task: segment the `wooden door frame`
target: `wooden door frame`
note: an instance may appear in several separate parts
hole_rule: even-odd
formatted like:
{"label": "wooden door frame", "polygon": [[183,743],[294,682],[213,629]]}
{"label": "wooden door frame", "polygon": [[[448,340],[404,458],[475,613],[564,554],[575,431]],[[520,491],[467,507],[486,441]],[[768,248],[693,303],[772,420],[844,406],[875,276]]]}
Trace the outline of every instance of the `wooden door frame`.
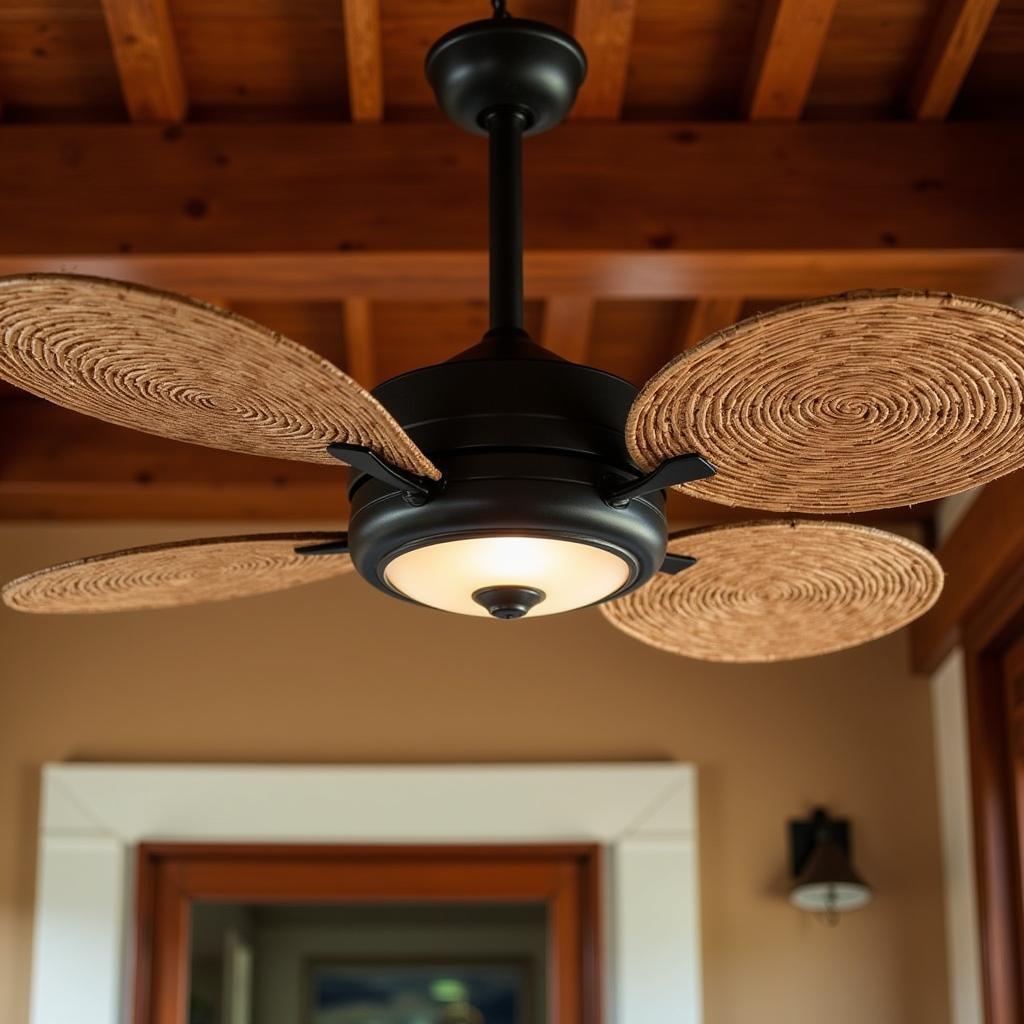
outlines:
{"label": "wooden door frame", "polygon": [[136,868],[135,940],[132,955],[134,978],[133,1024],[184,1024],[186,1019],[189,946],[189,912],[192,902],[207,900],[270,903],[293,902],[541,902],[549,914],[548,999],[551,1020],[564,1024],[602,1024],[602,848],[597,844],[451,846],[302,846],[271,844],[142,843],[137,849]]}
{"label": "wooden door frame", "polygon": [[1021,871],[1021,833],[1014,776],[1015,754],[1011,747],[1012,712],[1004,663],[1006,653],[1024,633],[1024,565],[1018,565],[992,586],[986,597],[963,622],[961,631],[965,664],[978,909],[981,950],[982,991],[987,1024],[1019,1024],[1024,1018],[1024,878]]}

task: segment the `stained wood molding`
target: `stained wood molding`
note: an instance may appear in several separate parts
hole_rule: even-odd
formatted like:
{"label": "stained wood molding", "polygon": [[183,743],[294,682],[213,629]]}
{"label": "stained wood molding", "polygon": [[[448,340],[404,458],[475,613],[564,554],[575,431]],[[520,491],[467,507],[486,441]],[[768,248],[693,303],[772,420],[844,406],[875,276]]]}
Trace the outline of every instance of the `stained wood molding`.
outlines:
{"label": "stained wood molding", "polygon": [[693,348],[710,335],[737,322],[740,318],[743,302],[741,298],[733,296],[698,299],[689,310],[684,313],[678,344],[678,351],[682,352]]}
{"label": "stained wood molding", "polygon": [[937,553],[946,573],[946,584],[942,595],[934,607],[912,627],[911,633],[914,670],[923,673],[932,673],[959,640],[961,625],[1003,575],[1024,562],[1024,472],[1017,472],[988,485],[968,510],[959,524]]}
{"label": "stained wood molding", "polygon": [[988,28],[1000,0],[946,0],[934,29],[927,49],[909,94],[909,108],[912,116],[920,120],[941,120],[949,114]]}
{"label": "stained wood molding", "polygon": [[379,0],[343,0],[346,56],[350,113],[354,122],[378,122],[383,116],[383,72]]}
{"label": "stained wood molding", "polygon": [[102,4],[120,80],[124,102],[133,121],[140,122],[178,122],[185,118],[187,110],[187,97],[177,45],[166,0],[103,0]]}
{"label": "stained wood molding", "polygon": [[595,300],[588,296],[567,295],[549,299],[545,305],[541,342],[545,346],[564,358],[576,362],[586,362]]}
{"label": "stained wood molding", "polygon": [[573,117],[585,119],[616,119],[621,115],[626,89],[636,6],[636,0],[576,0],[573,33],[587,54],[588,74],[573,110]]}
{"label": "stained wood molding", "polygon": [[752,120],[791,120],[801,117],[816,71],[837,0],[767,0],[762,7],[744,99],[744,114]]}

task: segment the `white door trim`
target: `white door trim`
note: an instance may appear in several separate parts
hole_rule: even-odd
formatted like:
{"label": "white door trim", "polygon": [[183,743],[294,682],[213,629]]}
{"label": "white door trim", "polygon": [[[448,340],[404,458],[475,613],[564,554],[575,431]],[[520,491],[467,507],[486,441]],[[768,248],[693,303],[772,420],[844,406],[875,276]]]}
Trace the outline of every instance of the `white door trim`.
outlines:
{"label": "white door trim", "polygon": [[578,841],[603,843],[608,852],[606,945],[610,1024],[699,1024],[701,1016],[699,892],[695,769],[691,765],[651,764],[384,766],[227,766],[59,764],[44,767],[32,989],[32,1024],[123,1024],[127,1019],[129,981],[126,956],[131,923],[133,847],[142,841],[329,843],[513,843]]}

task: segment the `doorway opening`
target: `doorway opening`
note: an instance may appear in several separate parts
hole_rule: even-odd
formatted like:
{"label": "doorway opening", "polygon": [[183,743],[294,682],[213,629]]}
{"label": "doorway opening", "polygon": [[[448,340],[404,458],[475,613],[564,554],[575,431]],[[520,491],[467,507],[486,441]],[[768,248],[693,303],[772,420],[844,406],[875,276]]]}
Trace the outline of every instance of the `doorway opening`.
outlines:
{"label": "doorway opening", "polygon": [[134,1024],[599,1024],[601,1015],[600,940],[601,853],[598,845],[452,847],[391,847],[144,844],[139,847],[136,922]]}

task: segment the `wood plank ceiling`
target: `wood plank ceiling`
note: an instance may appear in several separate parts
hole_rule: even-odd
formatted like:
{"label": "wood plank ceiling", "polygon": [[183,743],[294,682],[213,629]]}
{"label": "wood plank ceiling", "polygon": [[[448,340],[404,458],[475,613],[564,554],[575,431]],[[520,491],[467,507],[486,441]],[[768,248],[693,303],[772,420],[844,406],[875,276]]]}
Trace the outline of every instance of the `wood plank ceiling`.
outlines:
{"label": "wood plank ceiling", "polygon": [[[1024,164],[1020,128],[1006,124],[1024,105],[1024,0],[512,0],[513,14],[549,21],[578,35],[592,69],[569,125],[527,147],[528,328],[546,346],[641,383],[668,359],[742,316],[821,292],[889,284],[965,291],[1010,302],[1024,295],[1024,202],[1015,183]],[[448,28],[490,12],[486,0],[9,0],[0,7],[0,274],[69,267],[183,290],[261,321],[336,361],[366,385],[454,354],[485,330],[483,146],[441,123],[421,70],[426,47]],[[80,419],[4,386],[0,391],[0,517],[306,517],[344,514],[338,475],[320,467],[264,461],[178,445]],[[734,518],[745,513],[677,500],[677,520]],[[875,518],[928,520],[930,508],[890,512]]]}

